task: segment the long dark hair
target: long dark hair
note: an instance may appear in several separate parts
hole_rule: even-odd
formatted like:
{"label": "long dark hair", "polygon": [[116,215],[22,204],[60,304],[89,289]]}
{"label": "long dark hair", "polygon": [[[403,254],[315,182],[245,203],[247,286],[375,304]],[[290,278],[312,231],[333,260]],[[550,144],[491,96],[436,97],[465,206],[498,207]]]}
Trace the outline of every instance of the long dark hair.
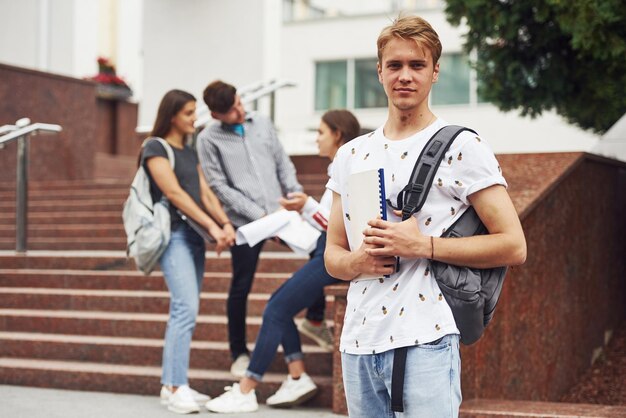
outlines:
{"label": "long dark hair", "polygon": [[360,132],[360,125],[357,119],[350,111],[341,109],[331,110],[325,112],[321,119],[332,131],[339,131],[341,134],[341,140],[343,144],[359,136]]}
{"label": "long dark hair", "polygon": [[190,93],[180,90],[175,89],[169,91],[165,94],[160,102],[155,122],[152,131],[150,135],[153,136],[164,138],[171,129],[171,120],[189,101],[196,101],[195,97]]}

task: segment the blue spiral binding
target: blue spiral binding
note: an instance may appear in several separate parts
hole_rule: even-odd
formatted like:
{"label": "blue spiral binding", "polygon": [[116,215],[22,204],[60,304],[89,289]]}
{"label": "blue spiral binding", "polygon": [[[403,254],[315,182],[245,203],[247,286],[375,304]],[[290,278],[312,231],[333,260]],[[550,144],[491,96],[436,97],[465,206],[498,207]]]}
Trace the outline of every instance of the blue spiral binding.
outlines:
{"label": "blue spiral binding", "polygon": [[381,218],[384,220],[387,220],[387,213],[386,194],[385,190],[384,169],[382,168],[378,169],[379,193],[379,205]]}

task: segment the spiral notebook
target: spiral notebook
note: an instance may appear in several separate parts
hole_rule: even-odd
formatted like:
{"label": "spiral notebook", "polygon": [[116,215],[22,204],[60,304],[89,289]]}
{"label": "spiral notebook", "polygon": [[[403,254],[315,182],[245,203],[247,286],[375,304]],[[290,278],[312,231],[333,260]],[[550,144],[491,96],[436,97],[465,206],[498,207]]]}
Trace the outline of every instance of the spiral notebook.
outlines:
{"label": "spiral notebook", "polygon": [[[351,251],[354,251],[360,247],[364,238],[363,231],[368,227],[367,222],[380,216],[383,220],[387,220],[387,211],[384,176],[384,169],[381,168],[352,174],[348,177],[347,186],[347,195],[350,203],[349,212],[344,215],[348,221],[348,239]],[[377,278],[380,276],[370,276],[360,275],[360,279]]]}

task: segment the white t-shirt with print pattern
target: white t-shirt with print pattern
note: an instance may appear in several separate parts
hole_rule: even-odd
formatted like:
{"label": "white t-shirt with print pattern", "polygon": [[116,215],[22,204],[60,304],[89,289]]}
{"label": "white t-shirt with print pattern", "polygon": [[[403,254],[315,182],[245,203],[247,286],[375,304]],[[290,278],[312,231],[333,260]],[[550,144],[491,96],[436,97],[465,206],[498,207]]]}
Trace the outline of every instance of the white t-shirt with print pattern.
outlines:
{"label": "white t-shirt with print pattern", "polygon": [[[397,348],[434,341],[447,334],[458,333],[452,313],[428,267],[427,259],[400,259],[400,271],[387,278],[364,280],[354,279],[350,283],[347,299],[347,305],[340,345],[340,351],[352,354],[367,354],[378,353]],[[428,236],[440,236],[469,206],[468,195],[496,184],[507,186],[492,150],[482,138],[466,130],[457,137],[443,159],[422,210],[414,215],[422,233]],[[416,160],[425,145],[434,133],[449,124],[438,118],[432,125],[404,140],[389,140],[384,136],[382,127],[371,133],[352,140],[340,148],[335,157],[331,177],[325,187],[341,195],[343,214],[350,214],[350,200],[346,195],[347,179],[350,174],[373,169],[384,168],[386,198],[395,204],[399,193],[408,182]],[[388,206],[387,219],[393,222],[401,221]],[[343,216],[346,232],[349,220],[347,216]]]}

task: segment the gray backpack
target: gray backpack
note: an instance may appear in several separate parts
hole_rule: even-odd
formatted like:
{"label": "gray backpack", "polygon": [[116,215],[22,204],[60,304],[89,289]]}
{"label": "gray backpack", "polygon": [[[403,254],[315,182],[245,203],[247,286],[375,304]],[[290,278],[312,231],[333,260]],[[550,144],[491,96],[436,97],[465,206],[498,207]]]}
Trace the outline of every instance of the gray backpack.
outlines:
{"label": "gray backpack", "polygon": [[[127,237],[127,256],[132,257],[138,269],[147,275],[153,271],[158,261],[168,245],[170,238],[170,220],[169,203],[165,196],[158,202],[153,202],[150,192],[150,184],[148,175],[142,165],[140,165],[131,185],[129,195],[124,205],[122,215],[124,227]],[[174,151],[164,139],[152,136],[144,141],[142,148],[151,140],[159,141],[166,151],[173,171],[175,164]]]}
{"label": "gray backpack", "polygon": [[[474,269],[431,260],[430,268],[454,316],[456,324],[461,334],[461,343],[468,345],[472,344],[480,338],[493,315],[502,287],[507,268],[506,266],[487,269]],[[475,131],[461,126],[449,125],[436,132],[423,149],[412,172],[409,182],[397,198],[402,208],[402,219],[406,220],[423,207],[438,169],[444,156],[457,136],[465,130],[477,135]],[[459,218],[456,222],[443,233],[441,237],[450,238],[488,234],[488,231],[471,205]]]}
{"label": "gray backpack", "polygon": [[[461,342],[466,345],[472,344],[480,338],[493,316],[501,291],[507,268],[506,266],[487,269],[478,269],[453,265],[437,261],[430,260],[430,269],[445,299],[450,307],[461,336]],[[468,128],[454,125],[449,125],[437,131],[424,147],[417,161],[407,185],[398,196],[397,207],[402,208],[402,221],[406,220],[423,207],[440,164],[453,141],[462,131],[476,132]],[[459,218],[459,219],[443,233],[441,237],[450,238],[489,234],[472,205]],[[407,347],[395,349],[392,376],[391,405],[393,411],[403,412],[402,396]]]}

